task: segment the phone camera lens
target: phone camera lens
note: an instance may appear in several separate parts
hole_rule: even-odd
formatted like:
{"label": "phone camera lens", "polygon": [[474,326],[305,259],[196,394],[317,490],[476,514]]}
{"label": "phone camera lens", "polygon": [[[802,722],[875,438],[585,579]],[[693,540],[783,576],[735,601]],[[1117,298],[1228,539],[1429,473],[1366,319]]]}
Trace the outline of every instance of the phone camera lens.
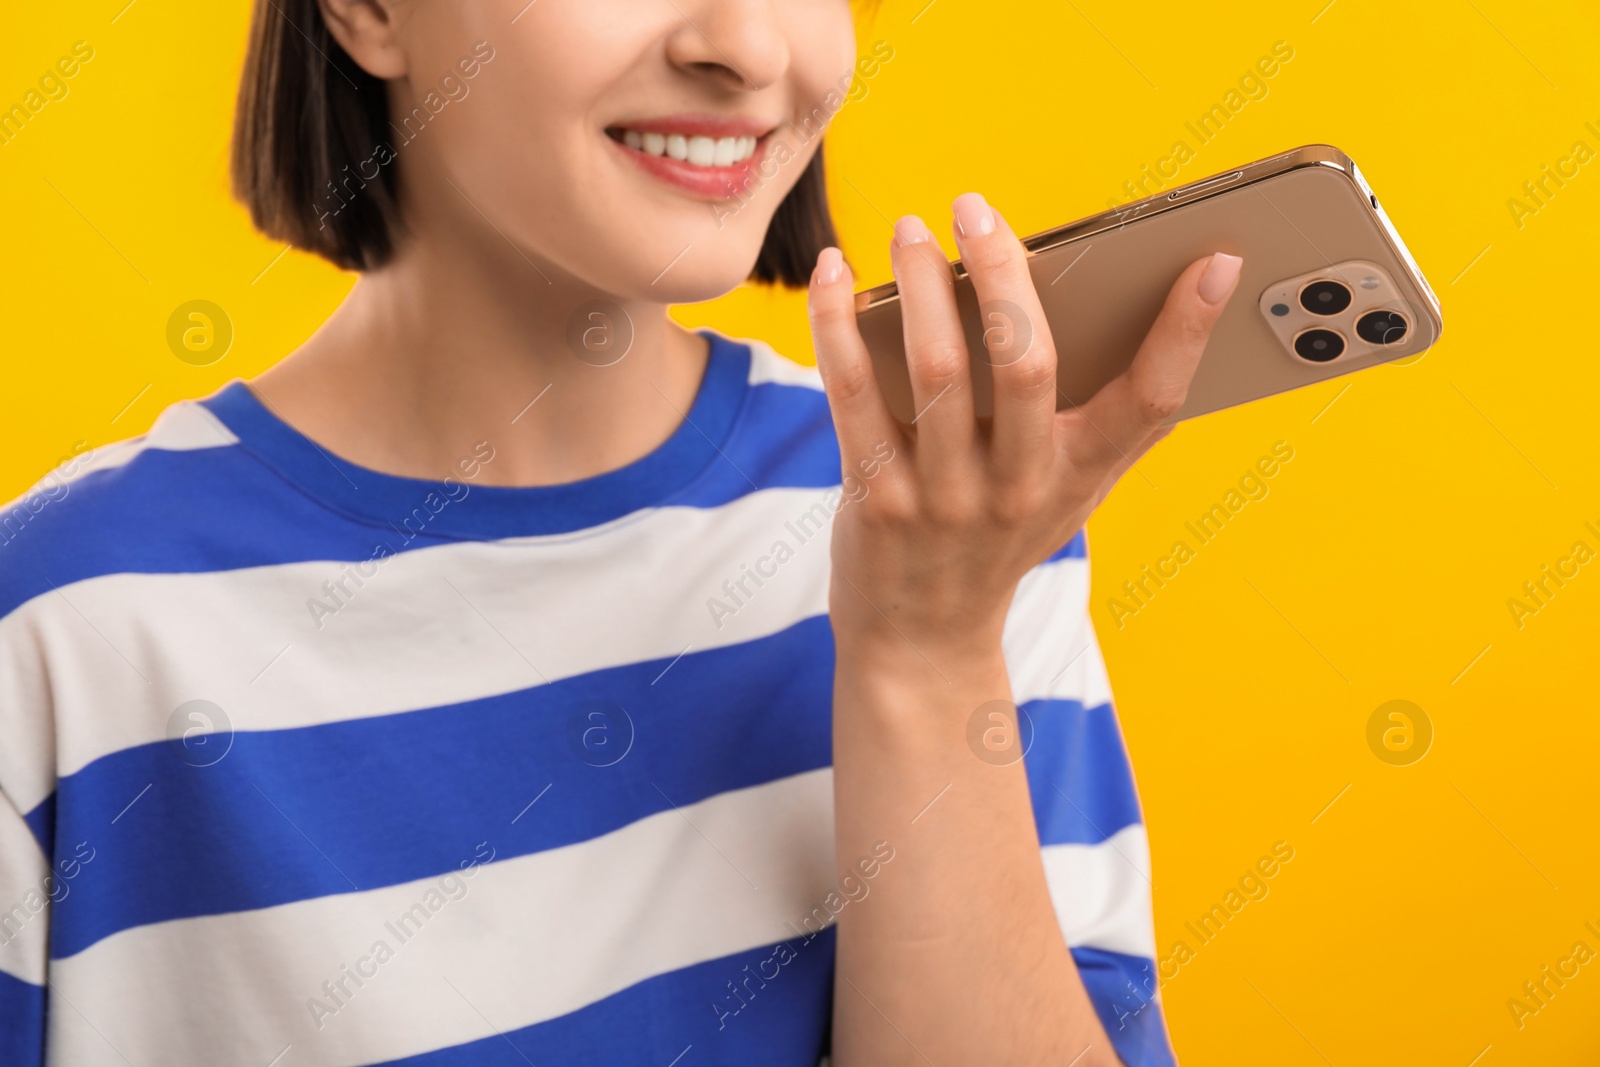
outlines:
{"label": "phone camera lens", "polygon": [[1361,339],[1369,343],[1379,345],[1390,345],[1400,342],[1406,336],[1408,325],[1405,319],[1396,312],[1388,310],[1376,310],[1365,314],[1356,322],[1356,332]]}
{"label": "phone camera lens", "polygon": [[1344,339],[1340,334],[1332,330],[1321,328],[1314,328],[1303,331],[1294,339],[1294,351],[1303,359],[1313,362],[1325,362],[1333,360],[1343,353],[1346,347]]}
{"label": "phone camera lens", "polygon": [[1352,302],[1352,295],[1349,289],[1340,282],[1329,280],[1321,280],[1309,284],[1301,290],[1300,301],[1303,307],[1311,313],[1324,316],[1335,315],[1345,310]]}

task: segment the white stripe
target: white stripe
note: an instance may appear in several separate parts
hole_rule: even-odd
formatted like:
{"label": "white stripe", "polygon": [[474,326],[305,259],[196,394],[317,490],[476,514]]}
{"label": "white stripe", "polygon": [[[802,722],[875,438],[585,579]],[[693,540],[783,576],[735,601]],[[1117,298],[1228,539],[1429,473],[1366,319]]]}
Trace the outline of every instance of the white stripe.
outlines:
{"label": "white stripe", "polygon": [[[54,1063],[121,1064],[107,1041],[134,1063],[265,1064],[288,1043],[294,1065],[352,1065],[396,1058],[511,1031],[575,1010],[652,976],[789,938],[803,954],[796,930],[833,887],[832,772],[824,769],[668,810],[581,844],[482,865],[453,882],[435,878],[253,911],[163,923],[126,930],[54,965],[54,983],[77,1010],[52,1012]],[[388,943],[394,958],[361,965],[370,976],[318,1030],[307,1001],[373,951],[379,940]],[[418,903],[436,907],[404,943],[388,927]],[[720,981],[706,984],[707,1021]],[[462,862],[472,860],[476,842],[462,842]],[[563,803],[554,791],[540,806]]]}
{"label": "white stripe", "polygon": [[[179,704],[202,698],[221,706],[236,731],[280,729],[381,715],[487,697],[590,671],[731,645],[772,634],[826,611],[830,559],[826,499],[838,489],[758,491],[719,509],[661,508],[570,536],[460,543],[400,553],[383,562],[337,613],[315,622],[308,605],[344,565],[325,561],[197,574],[119,574],[77,582],[36,598],[0,622],[0,778],[21,810],[29,810],[54,789],[54,767],[66,775],[111,752],[165,738],[169,719]],[[1013,609],[1024,619],[1006,640],[1017,700],[1049,695],[1100,702],[1103,670],[1093,649],[1058,679],[1088,629],[1081,612],[1087,571],[1082,560],[1063,560],[1028,577]],[[761,564],[780,540],[794,552],[759,588],[743,568]],[[707,603],[715,596],[734,610],[716,619]]]}
{"label": "white stripe", "polygon": [[740,339],[737,343],[748,345],[751,352],[749,383],[753,385],[767,383],[801,386],[821,391],[823,387],[819,373],[815,367],[803,365],[778,354],[771,346],[762,341],[750,339]]}
{"label": "white stripe", "polygon": [[1002,642],[1015,700],[1019,703],[1048,697],[1078,700],[1086,707],[1096,707],[1111,700],[1110,686],[1088,610],[1089,572],[1085,558],[1066,558],[1032,569],[1020,582],[1007,617]]}
{"label": "white stripe", "polygon": [[1144,826],[1137,824],[1119,830],[1105,841],[1095,845],[1071,844],[1045,846],[1042,851],[1047,880],[1064,936],[1071,947],[1091,947],[1155,959],[1148,842]]}
{"label": "white stripe", "polygon": [[45,982],[49,922],[48,903],[50,894],[64,892],[49,880],[51,870],[48,861],[20,814],[4,796],[0,794],[0,971],[37,985]]}

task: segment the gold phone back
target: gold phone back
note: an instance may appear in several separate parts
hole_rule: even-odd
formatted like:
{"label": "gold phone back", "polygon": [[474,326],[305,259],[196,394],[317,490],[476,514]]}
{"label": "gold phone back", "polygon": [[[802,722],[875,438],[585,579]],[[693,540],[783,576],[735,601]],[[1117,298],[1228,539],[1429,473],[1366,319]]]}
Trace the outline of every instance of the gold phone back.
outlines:
{"label": "gold phone back", "polygon": [[[1194,260],[1219,250],[1244,258],[1240,284],[1215,329],[1185,403],[1174,422],[1421,352],[1437,341],[1443,326],[1436,302],[1397,236],[1392,237],[1348,157],[1326,146],[1313,146],[1241,169],[1247,182],[1116,225],[1058,242],[1030,256],[1030,269],[1058,355],[1058,409],[1083,402],[1129,365],[1177,276]],[[1383,268],[1403,300],[1410,328],[1403,343],[1318,364],[1292,356],[1263,315],[1261,294],[1286,279],[1350,260],[1364,260]],[[857,319],[892,411],[904,423],[915,417],[905,362],[899,298],[880,299]],[[970,278],[959,272],[954,287],[973,362],[974,401],[980,416],[990,412],[992,388],[983,342],[983,328],[1028,328],[1008,321],[1005,309],[982,322]],[[1252,181],[1252,168],[1295,157],[1295,166]],[[891,287],[858,295],[858,307]],[[1025,242],[1037,248],[1044,234]]]}

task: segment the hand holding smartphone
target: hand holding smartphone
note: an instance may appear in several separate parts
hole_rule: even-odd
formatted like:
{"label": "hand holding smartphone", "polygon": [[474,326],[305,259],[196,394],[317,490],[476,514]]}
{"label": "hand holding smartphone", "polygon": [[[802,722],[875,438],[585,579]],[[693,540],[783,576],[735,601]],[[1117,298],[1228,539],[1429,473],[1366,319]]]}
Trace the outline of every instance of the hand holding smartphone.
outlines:
{"label": "hand holding smartphone", "polygon": [[[847,267],[836,247],[821,253],[809,290],[812,331],[845,471],[866,457],[887,454],[870,494],[837,514],[833,528],[830,620],[839,646],[899,661],[908,646],[951,667],[976,657],[991,667],[1012,594],[1024,573],[1069,543],[1119,477],[1165,433],[1187,394],[1213,329],[1234,305],[1243,260],[1227,253],[1202,254],[1186,264],[1161,297],[1160,312],[1136,329],[1140,337],[1130,363],[1077,405],[1059,405],[1057,338],[1064,335],[1049,326],[1028,251],[1001,214],[974,192],[956,198],[952,225],[965,266],[958,275],[921,219],[909,215],[897,221],[891,255],[905,313],[897,337],[907,357],[898,365],[905,407],[893,411],[880,353],[868,351]],[[962,307],[1000,308],[1022,328],[986,345]],[[974,382],[986,383],[981,413]]]}

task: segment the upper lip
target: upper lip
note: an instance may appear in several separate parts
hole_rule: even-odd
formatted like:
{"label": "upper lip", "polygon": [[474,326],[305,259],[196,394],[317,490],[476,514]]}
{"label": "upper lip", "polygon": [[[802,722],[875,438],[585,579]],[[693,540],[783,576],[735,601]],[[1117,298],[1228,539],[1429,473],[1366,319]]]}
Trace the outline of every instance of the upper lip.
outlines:
{"label": "upper lip", "polygon": [[609,124],[608,129],[637,131],[643,133],[677,134],[688,137],[703,136],[715,139],[749,136],[759,139],[777,127],[774,123],[751,117],[721,115],[701,112],[622,120]]}

